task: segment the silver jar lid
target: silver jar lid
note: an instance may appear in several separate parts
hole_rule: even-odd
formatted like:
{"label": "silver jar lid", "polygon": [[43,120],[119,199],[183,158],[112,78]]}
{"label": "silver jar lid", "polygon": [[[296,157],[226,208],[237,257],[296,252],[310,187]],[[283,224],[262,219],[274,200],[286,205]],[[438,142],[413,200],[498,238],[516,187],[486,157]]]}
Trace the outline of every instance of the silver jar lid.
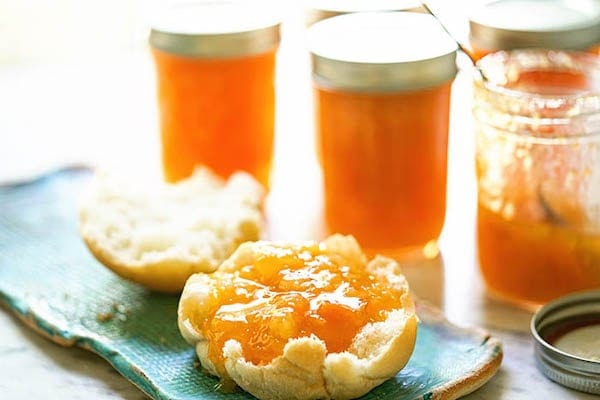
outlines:
{"label": "silver jar lid", "polygon": [[427,12],[422,5],[421,1],[417,0],[322,0],[312,0],[308,2],[307,21],[307,25],[311,25],[321,20],[338,15],[357,12],[395,11]]}
{"label": "silver jar lid", "polygon": [[323,86],[354,91],[396,91],[413,90],[434,87],[453,79],[457,72],[455,60],[457,47],[455,43],[443,30],[437,21],[431,15],[411,12],[374,12],[372,13],[357,13],[341,15],[318,22],[308,29],[308,46],[312,60],[313,76],[316,82]]}
{"label": "silver jar lid", "polygon": [[552,380],[562,385],[581,391],[600,395],[600,290],[586,292],[578,293],[560,298],[545,305],[534,316],[531,323],[531,330],[535,340],[535,353],[537,364],[543,373]]}
{"label": "silver jar lid", "polygon": [[505,50],[521,48],[584,49],[588,48],[600,42],[600,2],[593,0],[570,1],[566,0],[497,0],[475,9],[469,18],[471,43],[478,49],[487,50]]}
{"label": "silver jar lid", "polygon": [[152,24],[149,42],[153,48],[166,52],[184,56],[204,58],[216,58],[235,57],[263,53],[278,46],[280,39],[280,18],[276,9],[271,1],[253,0],[196,0],[175,3],[162,10]]}

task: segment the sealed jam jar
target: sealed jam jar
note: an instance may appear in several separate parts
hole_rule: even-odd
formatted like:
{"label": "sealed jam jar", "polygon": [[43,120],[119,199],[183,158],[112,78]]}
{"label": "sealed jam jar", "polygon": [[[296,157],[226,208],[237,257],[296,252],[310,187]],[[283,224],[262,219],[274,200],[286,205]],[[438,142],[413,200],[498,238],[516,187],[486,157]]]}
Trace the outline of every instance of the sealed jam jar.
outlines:
{"label": "sealed jam jar", "polygon": [[176,3],[166,9],[153,25],[150,40],[156,64],[164,173],[167,180],[176,181],[191,174],[196,165],[203,164],[225,177],[238,169],[252,173],[262,184],[268,185],[273,149],[275,92],[274,82],[276,50],[279,43],[279,21],[267,2],[238,0],[209,1],[209,0]]}
{"label": "sealed jam jar", "polygon": [[476,75],[474,106],[478,187],[478,216],[477,220],[478,254],[481,272],[490,292],[523,305],[534,307],[570,292],[600,287],[600,58],[588,53],[542,50],[516,50],[509,52],[498,52],[485,57],[477,63],[486,78]]}
{"label": "sealed jam jar", "polygon": [[444,222],[446,197],[447,151],[450,96],[451,86],[456,73],[456,45],[429,14],[408,12],[377,12],[340,15],[318,22],[309,29],[308,40],[313,66],[317,143],[323,173],[325,216],[329,230],[354,235],[367,249],[388,254],[426,248],[438,238]]}
{"label": "sealed jam jar", "polygon": [[472,53],[476,60],[494,51],[524,48],[536,48],[582,50],[589,50],[597,53],[600,45],[600,2],[593,0],[582,0],[578,1],[564,0],[495,0],[474,9],[469,18],[470,28],[470,40]]}

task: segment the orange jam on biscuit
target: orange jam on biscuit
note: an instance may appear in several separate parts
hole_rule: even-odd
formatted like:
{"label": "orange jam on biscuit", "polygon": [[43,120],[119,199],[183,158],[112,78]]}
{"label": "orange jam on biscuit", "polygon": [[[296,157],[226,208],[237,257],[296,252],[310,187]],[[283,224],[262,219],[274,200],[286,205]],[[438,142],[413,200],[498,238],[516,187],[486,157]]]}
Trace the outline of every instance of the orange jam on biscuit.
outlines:
{"label": "orange jam on biscuit", "polygon": [[359,257],[352,259],[330,251],[322,244],[309,244],[290,247],[264,242],[251,264],[242,266],[234,272],[214,273],[209,297],[210,311],[199,319],[192,310],[184,310],[194,327],[207,338],[209,345],[209,357],[218,370],[223,368],[223,347],[228,340],[233,339],[241,343],[245,359],[257,365],[264,365],[283,353],[283,349],[289,339],[314,335],[324,341],[328,352],[341,352],[348,349],[357,333],[368,323],[385,320],[389,311],[402,307],[403,292],[390,287],[365,270],[365,260]]}

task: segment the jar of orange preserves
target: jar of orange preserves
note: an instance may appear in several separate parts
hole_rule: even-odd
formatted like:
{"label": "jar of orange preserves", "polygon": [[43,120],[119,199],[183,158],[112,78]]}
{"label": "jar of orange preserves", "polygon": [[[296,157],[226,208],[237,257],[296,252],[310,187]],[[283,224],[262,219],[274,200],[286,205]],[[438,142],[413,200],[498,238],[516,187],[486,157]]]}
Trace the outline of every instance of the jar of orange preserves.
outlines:
{"label": "jar of orange preserves", "polygon": [[267,2],[238,0],[208,1],[198,0],[178,3],[168,7],[152,26],[150,41],[156,65],[164,173],[167,181],[176,181],[191,174],[196,165],[203,164],[224,177],[239,169],[253,174],[263,185],[268,185],[273,149],[275,92],[274,87],[275,61],[280,34],[279,21]]}
{"label": "jar of orange preserves", "polygon": [[441,231],[445,215],[448,128],[451,85],[457,71],[455,62],[456,46],[431,15],[411,12],[377,12],[340,15],[319,22],[310,27],[308,40],[313,64],[317,140],[324,180],[325,217],[330,231],[352,234],[370,251],[396,255],[432,248]]}
{"label": "jar of orange preserves", "polygon": [[569,292],[600,287],[600,58],[587,53],[541,50],[517,50],[509,52],[498,52],[485,57],[477,63],[487,80],[476,75],[474,107],[478,185],[478,255],[481,272],[490,292],[513,302],[532,308]]}
{"label": "jar of orange preserves", "polygon": [[574,1],[566,0],[496,0],[482,5],[474,9],[469,18],[470,30],[470,45],[473,58],[478,59],[494,51],[527,48],[561,49],[574,50],[587,50],[600,54],[600,2],[593,0]]}

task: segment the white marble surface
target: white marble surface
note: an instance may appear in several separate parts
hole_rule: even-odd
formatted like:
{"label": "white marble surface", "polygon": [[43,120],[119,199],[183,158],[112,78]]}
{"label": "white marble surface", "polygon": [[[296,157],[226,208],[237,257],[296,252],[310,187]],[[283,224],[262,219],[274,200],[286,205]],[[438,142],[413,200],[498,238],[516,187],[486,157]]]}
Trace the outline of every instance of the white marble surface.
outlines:
{"label": "white marble surface", "polygon": [[[65,162],[91,162],[110,167],[144,171],[148,174],[158,174],[158,150],[152,64],[144,49],[138,54],[118,59],[46,66],[2,66],[0,72],[0,179],[16,179]],[[505,356],[501,369],[490,382],[466,398],[471,399],[591,399],[595,397],[566,389],[548,380],[534,367],[532,340],[528,332],[530,314],[487,297],[477,270],[474,237],[475,189],[473,171],[473,145],[469,105],[469,77],[462,73],[455,82],[451,130],[448,211],[446,225],[440,241],[443,258],[422,265],[408,266],[406,272],[417,295],[441,307],[450,321],[463,325],[484,327],[503,340]],[[300,23],[289,25],[280,51],[278,83],[279,98],[277,128],[278,132],[275,180],[269,206],[272,223],[270,235],[275,238],[291,239],[312,237],[318,232],[319,176],[313,152],[311,109],[307,56],[301,49]],[[0,399],[141,399],[146,397],[100,358],[81,349],[60,347],[35,334],[4,310],[0,310]]]}

